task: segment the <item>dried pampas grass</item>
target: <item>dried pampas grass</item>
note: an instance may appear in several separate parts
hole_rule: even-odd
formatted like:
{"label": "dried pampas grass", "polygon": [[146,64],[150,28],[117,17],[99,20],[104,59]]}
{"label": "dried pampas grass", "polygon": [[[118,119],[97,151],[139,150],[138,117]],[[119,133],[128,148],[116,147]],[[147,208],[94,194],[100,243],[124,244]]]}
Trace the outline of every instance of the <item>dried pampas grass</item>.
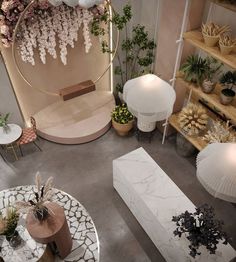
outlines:
{"label": "dried pampas grass", "polygon": [[236,132],[232,130],[232,126],[230,126],[229,121],[225,123],[226,122],[218,121],[213,121],[213,123],[211,129],[209,130],[208,131],[203,138],[203,140],[207,141],[209,143],[227,143],[236,142]]}

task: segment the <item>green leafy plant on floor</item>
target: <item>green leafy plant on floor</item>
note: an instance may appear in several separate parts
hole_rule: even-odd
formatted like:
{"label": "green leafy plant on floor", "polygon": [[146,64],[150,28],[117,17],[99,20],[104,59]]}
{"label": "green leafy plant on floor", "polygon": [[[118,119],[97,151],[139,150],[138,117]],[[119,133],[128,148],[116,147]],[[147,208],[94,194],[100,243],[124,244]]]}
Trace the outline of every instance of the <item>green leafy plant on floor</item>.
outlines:
{"label": "green leafy plant on floor", "polygon": [[122,124],[127,124],[128,122],[133,120],[134,118],[133,116],[129,111],[126,105],[124,104],[123,104],[119,106],[116,106],[113,110],[111,114],[111,118],[116,122]]}
{"label": "green leafy plant on floor", "polygon": [[[102,24],[106,24],[110,22],[120,31],[125,31],[125,39],[122,41],[120,49],[117,54],[118,66],[115,67],[114,74],[119,76],[120,80],[116,86],[117,91],[123,92],[123,87],[126,82],[130,79],[140,76],[147,73],[152,73],[151,66],[154,60],[154,50],[156,46],[154,40],[149,38],[149,35],[145,28],[146,27],[139,24],[133,27],[131,37],[128,36],[128,23],[132,17],[131,5],[127,5],[123,7],[122,14],[117,13],[114,9],[114,14],[111,20],[107,11],[100,17],[94,19],[92,25],[91,32],[96,36],[105,36],[106,32]],[[106,40],[102,40],[102,53],[112,53],[115,51],[110,49],[109,45]]]}

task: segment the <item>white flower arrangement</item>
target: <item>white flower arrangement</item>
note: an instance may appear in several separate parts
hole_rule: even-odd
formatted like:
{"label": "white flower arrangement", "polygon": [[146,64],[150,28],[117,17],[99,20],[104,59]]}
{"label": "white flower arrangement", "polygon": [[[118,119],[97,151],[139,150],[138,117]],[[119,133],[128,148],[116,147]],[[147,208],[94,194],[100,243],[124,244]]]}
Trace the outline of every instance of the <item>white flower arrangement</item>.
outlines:
{"label": "white flower arrangement", "polygon": [[[72,8],[66,5],[54,6],[51,12],[44,11],[30,22],[25,20],[22,23],[21,29],[23,37],[20,39],[19,50],[22,61],[32,63],[30,64],[35,65],[34,52],[38,47],[40,59],[44,65],[46,62],[46,57],[47,53],[55,59],[57,58],[56,46],[59,45],[60,54],[60,58],[63,64],[67,65],[67,46],[74,48],[76,40],[78,42],[78,32],[83,23],[83,33],[85,49],[86,54],[90,51],[92,44],[90,34],[89,25],[93,19],[94,15],[92,12],[79,6]],[[5,28],[0,29],[5,31]]]}

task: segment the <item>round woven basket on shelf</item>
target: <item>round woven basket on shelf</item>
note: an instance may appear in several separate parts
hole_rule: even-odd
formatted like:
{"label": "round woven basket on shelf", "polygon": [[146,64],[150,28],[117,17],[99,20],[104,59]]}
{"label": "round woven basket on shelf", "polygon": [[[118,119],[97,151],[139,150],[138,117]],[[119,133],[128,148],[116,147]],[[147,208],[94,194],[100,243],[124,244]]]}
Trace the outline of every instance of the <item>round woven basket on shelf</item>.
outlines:
{"label": "round woven basket on shelf", "polygon": [[219,40],[219,36],[210,36],[203,34],[202,33],[204,41],[207,46],[211,47],[216,46],[216,45]]}

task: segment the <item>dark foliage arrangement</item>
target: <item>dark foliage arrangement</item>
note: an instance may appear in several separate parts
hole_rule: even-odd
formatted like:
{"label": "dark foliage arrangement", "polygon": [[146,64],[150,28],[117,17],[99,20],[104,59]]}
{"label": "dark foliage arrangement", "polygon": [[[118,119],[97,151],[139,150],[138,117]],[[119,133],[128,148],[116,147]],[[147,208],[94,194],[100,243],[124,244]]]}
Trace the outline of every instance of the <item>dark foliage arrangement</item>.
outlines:
{"label": "dark foliage arrangement", "polygon": [[181,237],[186,232],[187,238],[190,242],[189,249],[190,247],[190,255],[194,258],[201,253],[197,250],[201,245],[205,246],[210,253],[211,254],[215,254],[219,241],[222,240],[225,245],[229,242],[226,233],[222,229],[223,221],[215,219],[214,209],[206,204],[196,208],[196,212],[192,213],[186,211],[178,216],[173,216],[172,221],[176,223],[177,227],[175,231],[173,232],[175,236]]}
{"label": "dark foliage arrangement", "polygon": [[221,84],[229,86],[227,87],[231,89],[235,86],[236,86],[236,71],[229,71],[227,72],[221,76],[220,81]]}

